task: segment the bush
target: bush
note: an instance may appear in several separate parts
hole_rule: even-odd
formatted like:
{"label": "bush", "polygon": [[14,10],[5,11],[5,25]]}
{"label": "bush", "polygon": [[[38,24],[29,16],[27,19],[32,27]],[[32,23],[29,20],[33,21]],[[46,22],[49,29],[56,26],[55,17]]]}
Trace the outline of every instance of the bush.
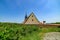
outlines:
{"label": "bush", "polygon": [[60,27],[59,29],[60,26],[59,26],[55,28],[56,27],[52,28],[54,27],[46,28],[47,27],[41,28],[37,25],[26,25],[22,24],[10,23],[0,23],[0,40],[41,40],[41,36],[42,37],[44,33],[49,32],[60,32]]}
{"label": "bush", "polygon": [[21,39],[24,38],[29,35],[33,34],[35,32],[36,34],[39,30],[39,28],[35,25],[26,25],[13,23],[14,24],[10,23],[0,23],[0,40],[21,40],[19,39],[23,40]]}

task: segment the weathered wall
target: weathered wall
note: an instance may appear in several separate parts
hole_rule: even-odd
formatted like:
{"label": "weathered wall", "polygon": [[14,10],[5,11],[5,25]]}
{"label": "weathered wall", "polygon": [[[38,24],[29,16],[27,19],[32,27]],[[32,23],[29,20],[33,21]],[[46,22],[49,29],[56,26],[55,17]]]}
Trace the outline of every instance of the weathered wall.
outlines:
{"label": "weathered wall", "polygon": [[39,22],[33,14],[28,18],[28,19],[25,24],[39,24]]}

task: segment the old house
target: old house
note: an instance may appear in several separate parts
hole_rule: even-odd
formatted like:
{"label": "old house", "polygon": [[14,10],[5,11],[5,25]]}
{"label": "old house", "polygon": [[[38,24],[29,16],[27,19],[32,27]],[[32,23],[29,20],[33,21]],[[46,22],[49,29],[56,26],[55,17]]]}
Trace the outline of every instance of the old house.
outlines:
{"label": "old house", "polygon": [[26,24],[42,24],[42,22],[38,21],[38,20],[34,14],[33,11],[29,16],[25,15],[25,19],[23,23]]}

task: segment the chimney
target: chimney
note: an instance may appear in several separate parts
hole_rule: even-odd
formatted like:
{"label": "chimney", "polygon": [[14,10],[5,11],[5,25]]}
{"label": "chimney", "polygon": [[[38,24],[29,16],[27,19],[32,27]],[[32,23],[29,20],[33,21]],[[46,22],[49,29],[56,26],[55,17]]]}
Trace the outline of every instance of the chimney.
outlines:
{"label": "chimney", "polygon": [[25,16],[25,21],[27,18],[27,13]]}

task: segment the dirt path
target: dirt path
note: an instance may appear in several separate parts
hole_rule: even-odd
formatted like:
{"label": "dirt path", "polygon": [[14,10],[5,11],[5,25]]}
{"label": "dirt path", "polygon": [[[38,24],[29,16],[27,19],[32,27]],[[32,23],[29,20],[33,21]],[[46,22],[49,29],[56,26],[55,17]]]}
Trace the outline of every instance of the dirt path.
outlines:
{"label": "dirt path", "polygon": [[51,33],[46,33],[43,38],[43,40],[60,40],[60,32],[49,32]]}

